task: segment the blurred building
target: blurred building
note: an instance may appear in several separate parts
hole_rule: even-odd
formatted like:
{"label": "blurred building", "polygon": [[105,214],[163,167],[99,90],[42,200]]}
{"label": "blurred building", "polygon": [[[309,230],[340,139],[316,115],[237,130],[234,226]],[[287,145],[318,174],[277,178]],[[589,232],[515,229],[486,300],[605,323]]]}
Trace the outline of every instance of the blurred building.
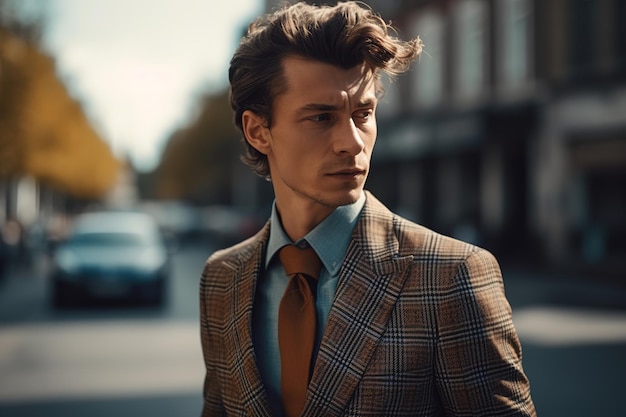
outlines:
{"label": "blurred building", "polygon": [[[367,187],[398,213],[437,230],[485,246],[506,262],[558,267],[625,278],[626,264],[626,30],[621,22],[626,21],[626,2],[615,0],[370,0],[366,2],[397,28],[402,39],[419,35],[426,45],[423,55],[410,73],[389,84],[378,114],[379,134]],[[285,1],[266,1],[266,10],[272,10]]]}

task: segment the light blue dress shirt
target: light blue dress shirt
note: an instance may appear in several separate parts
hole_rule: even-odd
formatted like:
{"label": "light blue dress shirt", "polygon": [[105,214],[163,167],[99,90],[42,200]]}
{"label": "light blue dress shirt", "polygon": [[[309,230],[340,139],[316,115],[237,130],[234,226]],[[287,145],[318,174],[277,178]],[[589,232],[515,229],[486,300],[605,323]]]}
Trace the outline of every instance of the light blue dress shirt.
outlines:
{"label": "light blue dress shirt", "polygon": [[270,402],[274,415],[282,416],[282,407],[280,381],[281,368],[278,341],[278,314],[279,304],[289,279],[286,275],[276,254],[280,248],[288,244],[311,245],[322,261],[323,266],[318,279],[316,299],[317,320],[316,353],[319,347],[335,294],[341,266],[353,231],[365,201],[365,196],[363,192],[360,199],[353,204],[339,207],[303,238],[296,242],[292,242],[283,230],[275,204],[272,209],[269,241],[265,258],[265,271],[260,275],[257,285],[254,303],[252,328],[257,362]]}

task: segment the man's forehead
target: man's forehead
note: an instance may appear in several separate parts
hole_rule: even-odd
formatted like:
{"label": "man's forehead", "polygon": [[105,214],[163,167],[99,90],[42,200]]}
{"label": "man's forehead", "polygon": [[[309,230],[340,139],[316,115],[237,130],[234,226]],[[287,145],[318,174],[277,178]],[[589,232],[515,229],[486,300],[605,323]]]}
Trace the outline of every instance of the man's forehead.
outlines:
{"label": "man's forehead", "polygon": [[376,75],[364,64],[352,68],[346,69],[320,61],[298,57],[286,57],[283,62],[283,67],[286,84],[284,94],[289,95],[302,95],[313,101],[317,98],[320,102],[342,100],[347,97],[352,100],[365,101],[375,100]]}

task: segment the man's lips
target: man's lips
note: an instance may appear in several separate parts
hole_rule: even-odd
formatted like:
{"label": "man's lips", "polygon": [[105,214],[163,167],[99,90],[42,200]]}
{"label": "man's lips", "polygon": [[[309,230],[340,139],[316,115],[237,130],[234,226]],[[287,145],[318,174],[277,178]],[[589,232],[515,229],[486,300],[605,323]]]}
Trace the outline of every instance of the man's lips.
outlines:
{"label": "man's lips", "polygon": [[354,177],[360,175],[365,175],[366,171],[367,170],[356,168],[350,168],[352,169],[348,169],[332,172],[327,175],[338,177]]}

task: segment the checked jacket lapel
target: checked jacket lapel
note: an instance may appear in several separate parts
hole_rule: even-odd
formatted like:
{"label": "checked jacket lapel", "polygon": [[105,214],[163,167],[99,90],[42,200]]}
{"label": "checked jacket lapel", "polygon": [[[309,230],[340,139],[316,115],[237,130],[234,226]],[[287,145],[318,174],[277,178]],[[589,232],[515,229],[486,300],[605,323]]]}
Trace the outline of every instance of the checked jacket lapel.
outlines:
{"label": "checked jacket lapel", "polygon": [[326,327],[309,387],[305,409],[302,415],[341,415],[363,375],[379,341],[385,331],[387,321],[408,275],[413,256],[398,256],[398,243],[393,233],[392,214],[368,192],[364,210],[356,227],[343,264],[336,295]]}

